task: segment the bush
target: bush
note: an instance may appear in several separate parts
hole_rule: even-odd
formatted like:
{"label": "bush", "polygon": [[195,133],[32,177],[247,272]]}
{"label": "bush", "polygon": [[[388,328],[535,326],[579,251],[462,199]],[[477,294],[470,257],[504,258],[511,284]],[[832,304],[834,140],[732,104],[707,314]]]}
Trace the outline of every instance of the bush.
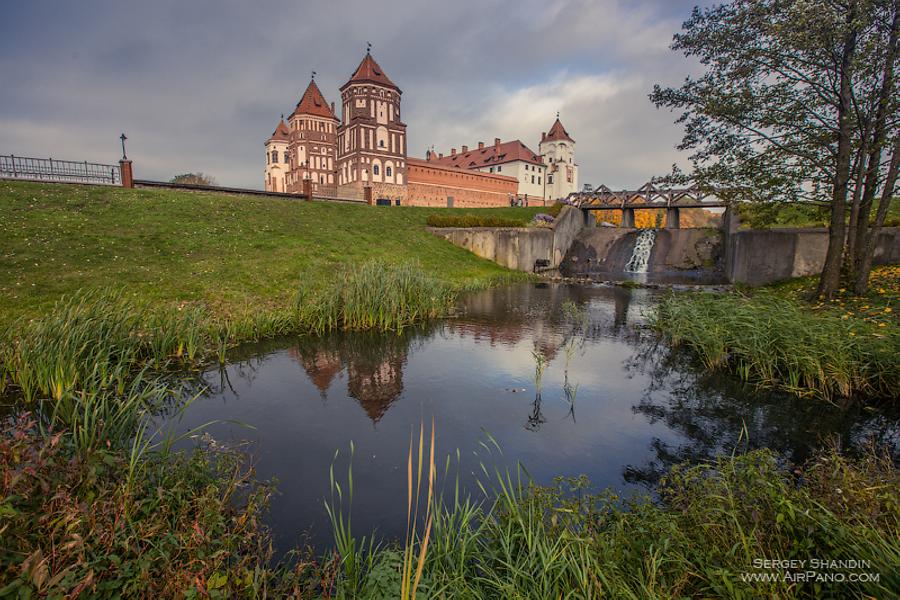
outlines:
{"label": "bush", "polygon": [[[68,434],[41,435],[34,420],[25,415],[0,425],[0,582],[0,597],[71,597],[214,598],[262,596],[265,590],[274,597],[283,597],[301,587],[303,565],[296,571],[275,572],[266,565],[272,554],[270,538],[261,521],[272,489],[256,484],[239,454],[221,449],[202,449],[186,455],[150,456],[139,465],[141,475],[127,482],[128,462],[122,455],[103,450],[84,456],[72,447]],[[290,581],[290,589],[278,589]]]}
{"label": "bush", "polygon": [[523,227],[527,225],[527,221],[523,219],[517,219],[493,216],[484,216],[472,214],[465,214],[463,215],[429,215],[427,218],[427,225],[431,227],[443,228],[450,227]]}

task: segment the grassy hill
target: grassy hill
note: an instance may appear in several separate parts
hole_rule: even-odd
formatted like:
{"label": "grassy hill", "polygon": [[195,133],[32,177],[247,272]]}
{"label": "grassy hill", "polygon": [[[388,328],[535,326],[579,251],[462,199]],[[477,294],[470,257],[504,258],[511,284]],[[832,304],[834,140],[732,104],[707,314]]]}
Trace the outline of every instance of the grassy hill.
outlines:
{"label": "grassy hill", "polygon": [[[390,262],[418,261],[425,270],[456,286],[476,285],[518,275],[433,236],[425,228],[428,214],[467,214],[473,210],[400,207],[381,207],[166,190],[131,190],[109,187],[0,181],[0,326],[19,316],[35,316],[47,310],[60,296],[87,287],[124,287],[135,295],[159,303],[201,303],[221,317],[238,316],[290,304],[299,286],[317,286],[326,283],[341,266],[379,257]],[[538,208],[504,208],[473,211],[481,215],[529,220]]]}

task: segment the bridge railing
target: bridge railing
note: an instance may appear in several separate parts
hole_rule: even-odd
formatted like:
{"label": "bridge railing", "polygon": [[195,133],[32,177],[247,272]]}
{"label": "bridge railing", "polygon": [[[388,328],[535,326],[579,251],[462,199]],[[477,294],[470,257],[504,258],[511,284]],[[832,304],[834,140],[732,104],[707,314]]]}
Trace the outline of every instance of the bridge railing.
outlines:
{"label": "bridge railing", "polygon": [[586,209],[658,208],[696,206],[709,207],[725,207],[727,202],[715,193],[694,186],[686,188],[659,188],[649,183],[634,190],[624,190],[614,191],[603,185],[589,192],[577,192],[569,195],[568,201]]}

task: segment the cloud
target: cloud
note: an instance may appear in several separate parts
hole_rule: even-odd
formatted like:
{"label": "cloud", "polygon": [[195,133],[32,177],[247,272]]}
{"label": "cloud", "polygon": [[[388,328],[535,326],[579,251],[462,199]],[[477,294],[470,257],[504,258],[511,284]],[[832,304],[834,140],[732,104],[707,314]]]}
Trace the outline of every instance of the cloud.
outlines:
{"label": "cloud", "polygon": [[535,150],[541,133],[549,128],[557,110],[576,142],[582,181],[613,186],[633,186],[667,170],[679,156],[673,148],[681,135],[670,114],[657,111],[646,98],[654,82],[676,83],[694,67],[666,47],[691,6],[682,0],[554,0],[433,2],[341,0],[327,2],[271,2],[262,7],[251,3],[204,0],[188,3],[166,0],[137,4],[89,0],[68,4],[36,0],[5,7],[0,39],[0,153],[108,162],[118,159],[118,135],[125,130],[138,178],[166,179],[183,171],[205,171],[225,185],[262,187],[263,144],[282,114],[291,112],[313,69],[329,101],[338,101],[338,89],[362,58],[366,41],[373,41],[377,60],[402,90],[411,154],[421,156],[430,144],[442,149],[485,140],[519,138]]}

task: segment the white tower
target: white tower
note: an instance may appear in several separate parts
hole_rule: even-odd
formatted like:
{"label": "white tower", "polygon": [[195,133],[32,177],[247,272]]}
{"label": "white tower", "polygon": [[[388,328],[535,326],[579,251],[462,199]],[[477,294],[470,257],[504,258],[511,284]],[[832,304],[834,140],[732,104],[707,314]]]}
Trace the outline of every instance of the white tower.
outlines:
{"label": "white tower", "polygon": [[566,198],[569,194],[578,191],[578,167],[575,161],[574,152],[575,142],[569,135],[561,123],[557,112],[557,117],[549,132],[542,134],[539,150],[543,161],[547,166],[546,177],[546,199],[551,200],[560,200]]}
{"label": "white tower", "polygon": [[272,135],[266,143],[265,191],[286,193],[286,175],[290,168],[289,153],[290,132],[282,118]]}

